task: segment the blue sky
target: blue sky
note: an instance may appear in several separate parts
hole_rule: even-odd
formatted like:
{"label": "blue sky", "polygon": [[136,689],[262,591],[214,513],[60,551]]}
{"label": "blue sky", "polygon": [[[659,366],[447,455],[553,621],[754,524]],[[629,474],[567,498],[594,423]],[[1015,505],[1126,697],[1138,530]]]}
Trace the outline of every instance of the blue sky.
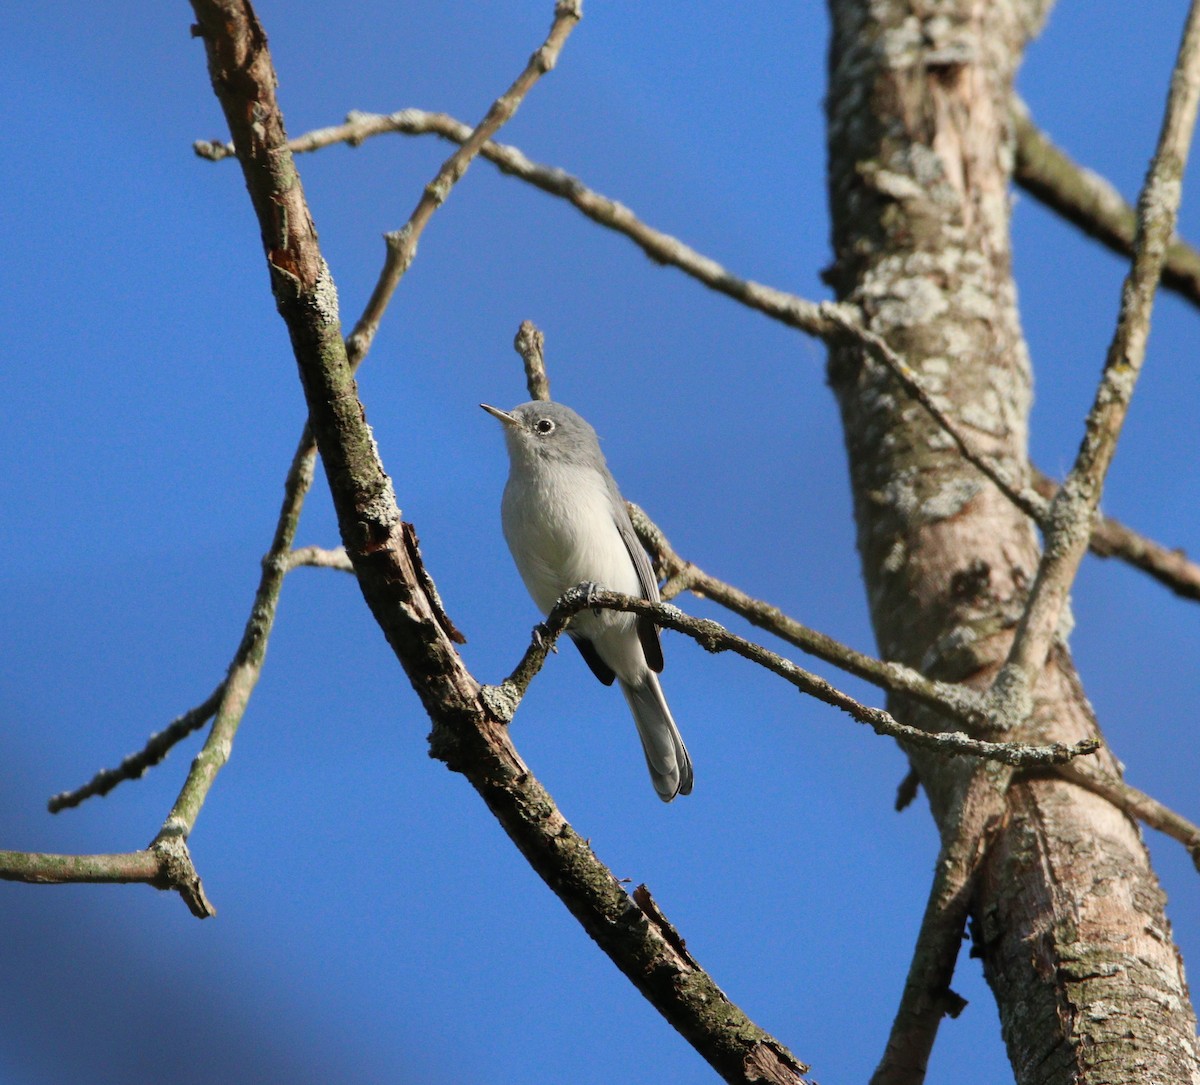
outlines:
{"label": "blue sky", "polygon": [[[186,4],[24,5],[6,14],[7,60],[0,75],[4,367],[0,367],[0,542],[7,556],[0,579],[0,847],[75,852],[133,850],[153,837],[199,744],[193,739],[143,780],[54,818],[43,802],[118,760],[213,688],[239,640],[304,411],[237,166],[196,160],[190,142],[225,135]],[[196,826],[191,849],[220,915],[200,924],[174,898],[143,888],[2,886],[0,1082],[119,1082],[243,1080],[469,1083],[711,1081],[707,1066],[630,988],[531,872],[466,783],[426,756],[427,720],[347,576],[303,569],[288,579],[267,663],[232,756]],[[838,638],[872,647],[854,541],[843,447],[820,346],[650,263],[632,244],[479,162],[430,225],[360,379],[381,452],[478,677],[495,681],[512,669],[535,619],[498,528],[505,459],[498,426],[476,407],[526,398],[512,336],[524,318],[545,329],[553,394],[592,420],[626,496],[644,505],[685,557]],[[575,826],[619,876],[645,883],[725,991],[831,1083],[865,1080],[883,1047],[923,905],[937,844],[925,804],[891,812],[904,761],[895,746],[750,667],[668,634],[664,687],[696,763],[696,793],[666,808],[654,798],[624,705],[568,651],[549,661],[513,726],[518,747]],[[818,299],[829,255],[821,104],[828,32],[823,4],[669,6],[592,0],[556,71],[538,86],[501,138],[569,171],[742,274]],[[290,133],[338,122],[348,110],[435,109],[475,122],[548,29],[551,2],[359,5],[262,3]],[[1091,699],[1131,781],[1195,818],[1200,812],[1193,747],[1199,612],[1125,567],[1089,558],[1076,585],[1074,649]],[[1062,3],[1019,78],[1035,117],[1069,151],[1134,196],[1152,149],[1184,4]],[[1123,264],[1020,195],[1014,214],[1016,271],[1037,380],[1033,458],[1052,475],[1070,466],[1116,311]],[[1104,508],[1162,542],[1200,551],[1197,313],[1164,297]],[[389,138],[303,157],[298,163],[348,324],[362,308],[383,257],[382,232],[400,226],[448,150],[431,139]],[[963,957],[955,983],[971,1006],[942,1030],[929,1081],[1008,1079],[995,1010],[975,961]],[[1180,846],[1147,834],[1185,960],[1200,968],[1200,887]],[[337,533],[320,483],[307,506],[299,541],[333,546]],[[1181,228],[1200,239],[1193,183],[1187,185]],[[816,667],[873,704],[877,693]],[[691,613],[726,618],[701,600],[682,600]]]}

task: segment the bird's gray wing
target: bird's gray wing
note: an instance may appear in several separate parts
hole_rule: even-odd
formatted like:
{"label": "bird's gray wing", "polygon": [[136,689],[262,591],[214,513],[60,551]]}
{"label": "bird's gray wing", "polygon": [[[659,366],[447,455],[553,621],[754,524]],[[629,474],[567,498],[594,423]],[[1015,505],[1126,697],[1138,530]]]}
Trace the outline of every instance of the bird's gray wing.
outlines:
{"label": "bird's gray wing", "polygon": [[[660,598],[658,586],[649,558],[636,535],[624,501],[610,475],[609,488],[614,500],[614,520],[637,573],[643,598],[652,602],[658,602]],[[657,673],[662,671],[664,664],[658,628],[649,617],[638,616],[637,630],[647,665],[653,671]]]}

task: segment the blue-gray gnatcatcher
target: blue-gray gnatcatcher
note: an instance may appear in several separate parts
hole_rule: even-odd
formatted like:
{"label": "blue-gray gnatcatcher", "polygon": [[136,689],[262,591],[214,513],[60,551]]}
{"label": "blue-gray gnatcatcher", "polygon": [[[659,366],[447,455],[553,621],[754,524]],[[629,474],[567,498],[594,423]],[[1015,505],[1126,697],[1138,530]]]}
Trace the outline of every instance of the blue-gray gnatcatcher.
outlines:
{"label": "blue-gray gnatcatcher", "polygon": [[[609,590],[657,602],[660,596],[651,565],[636,536],[624,502],[604,459],[595,430],[573,410],[553,402],[528,402],[507,412],[486,404],[480,405],[503,423],[511,467],[502,502],[502,529],[519,572],[536,605],[547,615],[563,592],[581,583],[594,583]],[[655,790],[664,802],[692,791],[693,766],[662,692],[657,675],[664,665],[657,628],[650,619],[612,610],[583,611],[571,618],[568,632],[596,677],[609,686],[616,678],[634,716]]]}

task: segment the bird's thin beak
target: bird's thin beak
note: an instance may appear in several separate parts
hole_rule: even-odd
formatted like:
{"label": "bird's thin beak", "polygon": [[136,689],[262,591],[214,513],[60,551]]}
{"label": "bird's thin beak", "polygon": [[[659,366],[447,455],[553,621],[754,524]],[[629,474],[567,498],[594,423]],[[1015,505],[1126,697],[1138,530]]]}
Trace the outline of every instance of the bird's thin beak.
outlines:
{"label": "bird's thin beak", "polygon": [[511,414],[485,403],[480,403],[481,408],[502,422],[513,427],[518,427],[520,424],[519,420]]}

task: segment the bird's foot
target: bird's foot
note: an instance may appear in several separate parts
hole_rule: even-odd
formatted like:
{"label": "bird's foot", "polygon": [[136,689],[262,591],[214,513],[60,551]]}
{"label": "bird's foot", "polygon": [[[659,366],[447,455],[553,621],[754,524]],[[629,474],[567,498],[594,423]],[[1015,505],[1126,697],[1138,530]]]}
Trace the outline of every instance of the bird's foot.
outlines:
{"label": "bird's foot", "polygon": [[585,607],[591,607],[594,615],[599,616],[602,608],[593,605],[597,596],[602,590],[601,585],[593,581],[588,581],[579,585],[579,590],[583,592]]}
{"label": "bird's foot", "polygon": [[550,628],[544,623],[539,623],[533,628],[532,639],[536,647],[541,650],[557,653],[557,642],[552,638]]}

